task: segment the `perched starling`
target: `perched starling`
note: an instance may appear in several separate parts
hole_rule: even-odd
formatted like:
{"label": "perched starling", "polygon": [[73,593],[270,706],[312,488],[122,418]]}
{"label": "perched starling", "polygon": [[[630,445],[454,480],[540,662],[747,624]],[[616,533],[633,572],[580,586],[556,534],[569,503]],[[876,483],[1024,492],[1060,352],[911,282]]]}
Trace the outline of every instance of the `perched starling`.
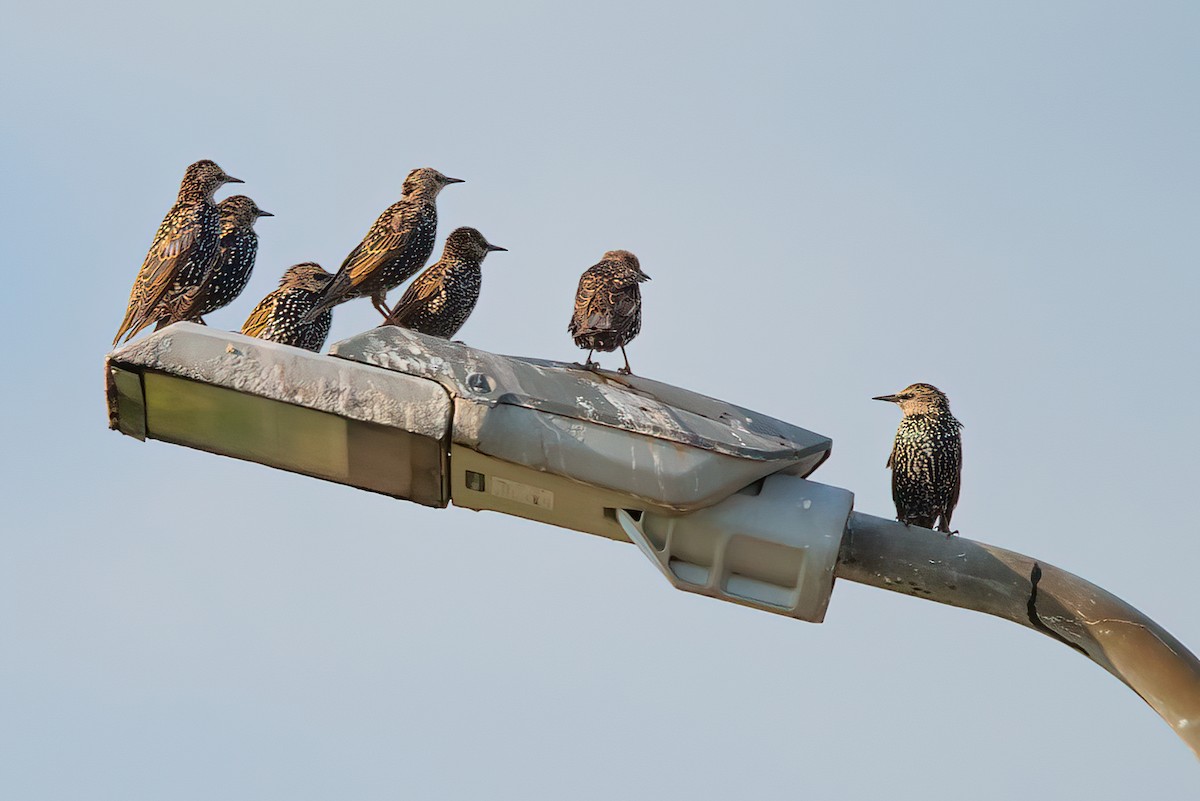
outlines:
{"label": "perched starling", "polygon": [[266,296],[255,308],[241,328],[242,334],[318,352],[323,345],[331,325],[332,309],[327,309],[318,313],[314,321],[307,321],[306,316],[313,308],[321,291],[329,284],[333,277],[316,263],[308,262],[292,266],[284,274],[277,289]]}
{"label": "perched starling", "polygon": [[252,274],[258,245],[258,237],[253,228],[256,218],[275,215],[258,208],[252,199],[243,195],[235,195],[225,199],[217,205],[222,219],[218,256],[197,288],[181,293],[181,297],[167,300],[172,316],[164,321],[189,320],[203,323],[202,317],[231,303],[245,288]]}
{"label": "perched starling", "polygon": [[481,285],[481,263],[489,252],[508,250],[489,243],[477,229],[461,226],[448,236],[441,259],[418,276],[408,288],[384,324],[400,326],[426,334],[448,339],[455,335],[470,315],[479,297]]}
{"label": "perched starling", "polygon": [[213,199],[214,192],[225,183],[242,183],[241,179],[231,178],[212,160],[201,160],[189,166],[180,187],[176,203],[171,207],[160,226],[132,288],[125,317],[113,341],[114,347],[123,335],[128,339],[159,318],[164,297],[175,286],[191,287],[198,284],[218,252],[220,229],[220,215]]}
{"label": "perched starling", "polygon": [[578,285],[573,314],[568,329],[578,346],[589,350],[586,367],[593,368],[599,366],[591,361],[592,352],[596,350],[610,352],[620,348],[625,359],[625,367],[617,372],[629,375],[630,369],[624,346],[637,336],[641,327],[641,298],[639,284],[651,278],[642,272],[637,257],[626,250],[613,250],[605,253],[601,261],[584,272]]}
{"label": "perched starling", "polygon": [[448,177],[431,168],[419,168],[410,172],[402,185],[402,199],[392,205],[381,214],[359,245],[352,250],[308,316],[310,321],[323,311],[348,300],[369,295],[375,308],[386,318],[392,313],[386,304],[386,293],[406,280],[422,268],[432,253],[437,229],[436,198],[445,186],[463,181]]}
{"label": "perched starling", "polygon": [[924,383],[914,383],[895,395],[880,396],[873,399],[897,403],[904,415],[899,426],[887,466],[892,469],[892,491],[899,521],[932,529],[937,522],[937,530],[951,535],[950,520],[959,499],[962,461],[961,424],[951,413],[947,396],[935,387]]}

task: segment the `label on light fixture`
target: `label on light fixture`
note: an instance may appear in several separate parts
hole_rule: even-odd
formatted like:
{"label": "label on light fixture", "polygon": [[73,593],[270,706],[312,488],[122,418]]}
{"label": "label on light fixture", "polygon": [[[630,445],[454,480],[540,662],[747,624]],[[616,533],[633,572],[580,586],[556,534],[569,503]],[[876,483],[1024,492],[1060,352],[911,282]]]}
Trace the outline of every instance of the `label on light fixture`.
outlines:
{"label": "label on light fixture", "polygon": [[493,476],[490,481],[490,494],[508,500],[549,510],[553,510],[554,502],[554,495],[551,491],[518,482],[508,480]]}

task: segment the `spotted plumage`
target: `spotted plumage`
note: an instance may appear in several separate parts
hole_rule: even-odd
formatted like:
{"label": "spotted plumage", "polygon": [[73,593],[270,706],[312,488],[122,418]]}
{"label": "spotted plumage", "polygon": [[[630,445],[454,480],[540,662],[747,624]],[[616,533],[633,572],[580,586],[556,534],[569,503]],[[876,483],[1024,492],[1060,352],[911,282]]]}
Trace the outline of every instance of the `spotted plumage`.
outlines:
{"label": "spotted plumage", "polygon": [[589,350],[586,366],[590,368],[597,366],[591,361],[592,351],[610,352],[620,348],[625,359],[625,367],[618,371],[629,375],[630,369],[624,346],[640,333],[642,305],[639,284],[651,278],[641,270],[638,258],[627,250],[613,250],[605,253],[601,261],[584,272],[578,286],[573,313],[568,329],[577,345]]}
{"label": "spotted plumage", "polygon": [[173,289],[197,286],[218,253],[220,229],[220,215],[213,199],[214,192],[225,183],[242,183],[239,179],[230,177],[212,160],[201,160],[189,166],[180,187],[176,202],[167,213],[157,232],[132,288],[125,316],[113,341],[114,347],[124,336],[127,340],[163,315],[163,298]]}
{"label": "spotted plumage", "polygon": [[481,263],[489,252],[507,250],[489,243],[477,229],[461,226],[448,236],[441,259],[418,276],[408,288],[384,324],[400,326],[430,335],[449,339],[454,336],[466,321],[478,301],[481,285]]}
{"label": "spotted plumage", "polygon": [[452,183],[460,183],[462,179],[450,178],[431,168],[420,168],[410,172],[402,185],[402,198],[383,212],[372,226],[360,244],[352,250],[310,314],[310,319],[325,310],[353,298],[370,296],[375,307],[386,318],[392,313],[386,304],[386,293],[405,281],[422,268],[431,255],[435,241],[437,225],[436,199],[442,189]]}
{"label": "spotted plumage", "polygon": [[310,350],[315,352],[321,349],[329,332],[332,316],[331,308],[319,312],[311,322],[306,319],[307,314],[313,309],[321,292],[334,277],[315,263],[307,262],[292,266],[284,274],[277,289],[266,296],[254,309],[240,331],[246,335]]}
{"label": "spotted plumage", "polygon": [[951,413],[947,396],[931,384],[916,383],[893,395],[880,396],[873,399],[897,403],[904,415],[898,429],[887,465],[892,471],[892,491],[898,519],[907,524],[933,528],[949,534],[951,517],[959,499],[962,467],[961,424]]}
{"label": "spotted plumage", "polygon": [[253,200],[243,195],[235,195],[225,199],[217,205],[222,219],[218,255],[198,287],[175,298],[168,298],[167,302],[172,310],[172,317],[163,321],[190,320],[203,323],[203,316],[226,306],[241,294],[250,280],[257,252],[258,238],[253,226],[258,217],[274,215],[257,207]]}

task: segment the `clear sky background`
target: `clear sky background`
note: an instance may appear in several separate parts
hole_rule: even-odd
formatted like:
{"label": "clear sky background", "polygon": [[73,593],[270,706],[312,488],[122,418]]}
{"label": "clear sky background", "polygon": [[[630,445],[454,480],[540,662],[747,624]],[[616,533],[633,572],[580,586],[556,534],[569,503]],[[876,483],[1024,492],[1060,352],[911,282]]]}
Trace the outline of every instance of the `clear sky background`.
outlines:
{"label": "clear sky background", "polygon": [[[209,323],[235,329],[290,263],[312,259],[333,271],[417,165],[467,179],[441,195],[441,234],[467,223],[510,250],[487,259],[482,301],[461,335],[472,345],[510,354],[579,359],[565,329],[578,276],[608,248],[631,248],[655,280],[644,287],[646,326],[629,351],[636,372],[754,408],[833,437],[834,455],[815,478],[854,490],[860,511],[892,513],[885,461],[899,413],[869,398],[923,380],[944,388],[965,428],[965,483],[955,523],[965,535],[1035,556],[1100,583],[1200,649],[1198,215],[1200,208],[1200,7],[1193,2],[730,4],[386,3],[29,4],[8,9],[0,36],[2,317],[9,343],[4,381],[3,538],[0,542],[0,796],[16,799],[699,799],[816,797],[858,799],[1189,798],[1200,783],[1200,764],[1149,707],[1099,668],[1058,643],[1003,621],[840,581],[824,625],[810,625],[673,591],[633,547],[497,515],[422,507],[160,443],[141,444],[105,429],[101,363],[149,241],[190,161],[215,158],[265,210],[257,268],[247,294]],[[369,302],[338,307],[331,341],[379,323]]]}

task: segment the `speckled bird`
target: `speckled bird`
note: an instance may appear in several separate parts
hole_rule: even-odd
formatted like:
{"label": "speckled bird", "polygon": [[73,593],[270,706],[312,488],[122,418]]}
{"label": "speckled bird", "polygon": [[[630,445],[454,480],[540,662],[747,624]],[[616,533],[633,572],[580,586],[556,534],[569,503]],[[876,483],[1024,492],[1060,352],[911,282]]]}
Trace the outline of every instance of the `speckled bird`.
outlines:
{"label": "speckled bird", "polygon": [[225,199],[217,205],[222,219],[218,255],[201,282],[194,290],[182,292],[180,297],[166,299],[172,316],[162,321],[189,320],[203,323],[203,316],[226,306],[239,296],[248,284],[254,267],[258,244],[258,237],[253,227],[259,217],[274,215],[259,208],[252,199],[244,195],[235,195]]}
{"label": "speckled bird", "polygon": [[309,315],[311,320],[323,311],[353,298],[370,296],[375,307],[386,318],[392,313],[386,304],[386,293],[405,281],[422,268],[433,252],[437,226],[436,198],[447,185],[463,181],[448,177],[433,168],[419,168],[410,172],[402,185],[402,198],[383,212],[372,226],[360,244],[351,251]]}
{"label": "speckled bird", "polygon": [[163,299],[172,288],[197,286],[218,253],[221,223],[219,212],[213,198],[216,190],[226,183],[243,183],[240,179],[229,176],[212,160],[201,160],[188,167],[178,193],[177,199],[159,227],[148,253],[132,287],[125,317],[113,341],[114,347],[124,335],[127,340],[160,317]]}
{"label": "speckled bird", "polygon": [[574,310],[568,329],[577,346],[590,350],[585,365],[591,369],[599,366],[590,360],[594,351],[610,352],[620,348],[626,364],[619,372],[627,375],[631,372],[624,346],[640,333],[642,305],[639,283],[651,280],[641,269],[637,257],[627,250],[613,250],[605,253],[600,262],[586,270],[581,277],[576,294]]}
{"label": "speckled bird", "polygon": [[314,308],[320,293],[334,277],[316,263],[307,262],[291,266],[282,277],[279,287],[264,298],[251,313],[241,329],[242,334],[310,350],[315,352],[321,349],[329,332],[332,316],[332,309],[321,310],[311,322],[306,320],[307,314]]}
{"label": "speckled bird", "polygon": [[887,465],[892,471],[892,491],[898,519],[908,525],[916,525],[932,529],[937,523],[937,530],[951,535],[950,522],[959,498],[961,482],[962,452],[960,429],[962,425],[951,413],[947,396],[931,384],[916,383],[895,394],[875,397],[874,400],[893,402],[899,406],[904,416],[899,426]]}
{"label": "speckled bird", "polygon": [[459,227],[448,236],[440,260],[420,274],[409,286],[384,324],[400,326],[426,334],[448,339],[454,336],[469,317],[479,298],[481,286],[481,263],[488,253],[508,249],[490,244],[478,230],[470,227]]}

